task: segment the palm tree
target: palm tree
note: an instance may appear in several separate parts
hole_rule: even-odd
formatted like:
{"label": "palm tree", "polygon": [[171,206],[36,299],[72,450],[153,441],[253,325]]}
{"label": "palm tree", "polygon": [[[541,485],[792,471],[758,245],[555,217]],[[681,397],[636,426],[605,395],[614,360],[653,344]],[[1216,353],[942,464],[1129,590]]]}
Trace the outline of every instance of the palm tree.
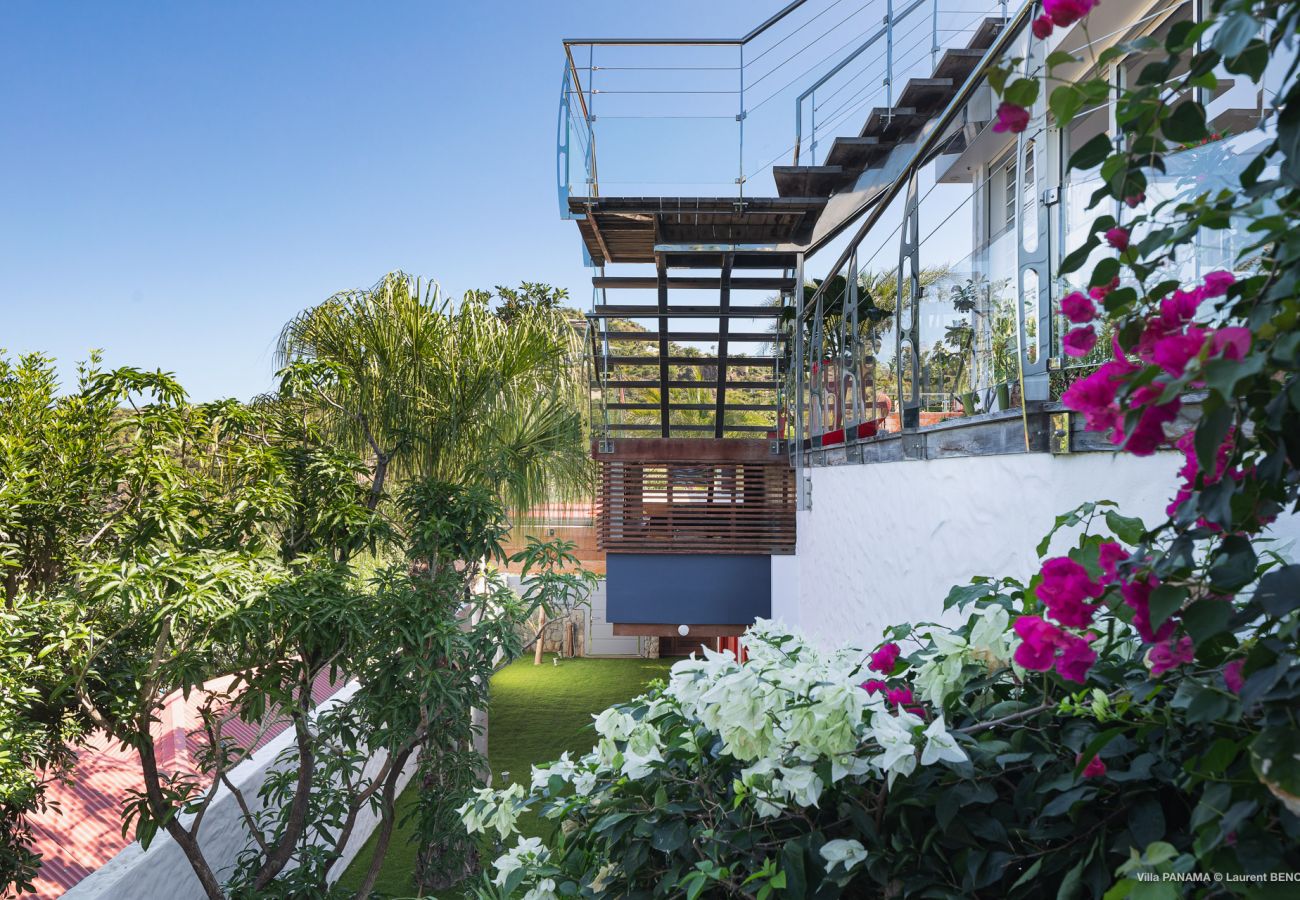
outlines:
{"label": "palm tree", "polygon": [[561,310],[540,306],[524,308],[507,318],[494,315],[481,292],[469,292],[459,305],[442,298],[436,283],[425,285],[403,273],[394,271],[367,290],[345,291],[299,314],[283,327],[277,350],[283,397],[301,400],[337,443],[372,459],[371,509],[379,503],[388,477],[422,476],[491,487],[514,509],[527,509],[557,493],[568,494],[587,487],[590,466],[583,440],[581,337]]}

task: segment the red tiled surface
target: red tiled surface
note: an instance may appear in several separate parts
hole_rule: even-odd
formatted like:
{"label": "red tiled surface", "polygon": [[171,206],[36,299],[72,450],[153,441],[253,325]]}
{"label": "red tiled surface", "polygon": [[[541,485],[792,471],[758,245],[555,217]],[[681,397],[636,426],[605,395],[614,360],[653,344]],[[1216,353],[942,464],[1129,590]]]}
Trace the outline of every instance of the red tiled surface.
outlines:
{"label": "red tiled surface", "polygon": [[[130,844],[133,835],[122,835],[122,806],[133,791],[144,789],[137,753],[96,732],[79,751],[69,782],[56,782],[46,791],[51,807],[33,819],[34,849],[43,859],[35,885],[37,893],[22,895],[39,899],[57,898]],[[196,755],[204,745],[199,712],[207,696],[227,689],[234,677],[225,677],[208,682],[202,691],[193,691],[187,701],[179,692],[168,697],[152,730],[160,769],[164,773],[198,773]],[[222,732],[244,748],[256,739],[258,729],[233,717],[224,724]],[[345,684],[343,679],[333,682],[323,672],[312,686],[316,704],[329,697]],[[289,719],[276,717],[252,749],[260,748],[286,729]]]}

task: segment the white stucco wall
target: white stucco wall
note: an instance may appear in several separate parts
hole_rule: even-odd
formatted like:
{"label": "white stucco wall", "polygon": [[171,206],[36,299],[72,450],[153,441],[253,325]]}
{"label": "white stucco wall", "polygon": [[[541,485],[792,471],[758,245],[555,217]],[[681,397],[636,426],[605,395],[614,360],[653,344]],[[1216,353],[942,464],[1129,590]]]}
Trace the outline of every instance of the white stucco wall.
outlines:
{"label": "white stucco wall", "polygon": [[[1036,568],[1035,547],[1057,516],[1088,500],[1114,499],[1123,512],[1154,523],[1172,497],[1181,455],[1165,453],[1146,458],[1096,453],[1066,455],[1024,454],[822,467],[812,468],[811,510],[797,514],[798,541],[793,574],[784,575],[782,583],[797,585],[797,600],[778,596],[774,565],[773,613],[825,646],[876,643],[883,628],[894,623],[940,620],[943,600],[951,587],[981,574],[1027,576]],[[1283,549],[1300,538],[1300,519],[1292,518],[1274,527]]]}
{"label": "white stucco wall", "polygon": [[[203,900],[205,895],[188,861],[179,847],[167,834],[161,833],[145,851],[138,842],[130,844],[107,863],[63,895],[68,900],[140,900],[144,898],[166,898],[170,900]],[[240,852],[246,848],[247,836],[234,796],[222,787],[206,813],[200,832],[200,842],[209,863],[221,879],[228,877]],[[231,772],[231,778],[252,805],[277,756],[292,744],[293,732],[287,729]],[[367,807],[360,813],[343,855],[331,869],[331,880],[341,875],[378,823],[378,816]],[[358,687],[353,682],[324,702],[322,708],[351,696]],[[386,756],[381,752],[370,759],[366,767],[367,776],[376,774]],[[400,776],[398,792],[404,787],[416,770],[413,758]],[[192,817],[182,817],[187,827]]]}

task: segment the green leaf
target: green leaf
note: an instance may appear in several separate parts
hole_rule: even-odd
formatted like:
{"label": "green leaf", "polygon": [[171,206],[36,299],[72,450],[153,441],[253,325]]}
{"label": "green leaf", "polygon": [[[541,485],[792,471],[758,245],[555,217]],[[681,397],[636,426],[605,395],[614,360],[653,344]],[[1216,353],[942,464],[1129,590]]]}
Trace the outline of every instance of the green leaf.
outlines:
{"label": "green leaf", "polygon": [[1114,257],[1105,257],[1095,266],[1089,282],[1090,287],[1110,284],[1119,273],[1119,261]]}
{"label": "green leaf", "polygon": [[1288,614],[1300,607],[1300,564],[1289,564],[1279,569],[1268,572],[1260,581],[1255,591],[1254,599],[1260,603],[1268,614],[1279,618]]}
{"label": "green leaf", "polygon": [[1070,123],[1076,114],[1083,106],[1084,102],[1082,94],[1071,85],[1062,85],[1054,89],[1049,98],[1049,110],[1059,126],[1064,126]]}
{"label": "green leaf", "polygon": [[1100,134],[1093,137],[1071,155],[1068,168],[1075,169],[1090,169],[1100,164],[1111,154],[1113,147],[1111,138],[1105,134]]}
{"label": "green leaf", "polygon": [[1300,815],[1300,732],[1293,727],[1275,726],[1262,730],[1251,743],[1250,750],[1252,767],[1259,780],[1295,815]]}
{"label": "green leaf", "polygon": [[1157,629],[1182,607],[1189,595],[1186,588],[1179,586],[1167,584],[1163,584],[1152,591],[1149,603],[1150,616],[1152,630]]}
{"label": "green leaf", "polygon": [[1233,58],[1240,54],[1254,37],[1260,27],[1260,22],[1244,11],[1236,11],[1222,21],[1213,38],[1212,45],[1224,58]]}
{"label": "green leaf", "polygon": [[1189,634],[1197,645],[1227,630],[1232,616],[1231,602],[1223,599],[1215,598],[1205,598],[1195,602],[1184,611],[1183,620]]}
{"label": "green leaf", "polygon": [[1057,66],[1080,61],[1080,57],[1062,50],[1056,50],[1048,55],[1045,62],[1048,68],[1053,68]]}
{"label": "green leaf", "polygon": [[1027,108],[1033,106],[1039,94],[1040,82],[1036,79],[1022,77],[1009,84],[1003,93],[1003,99],[1008,103]]}
{"label": "green leaf", "polygon": [[1162,124],[1162,132],[1169,139],[1177,143],[1188,144],[1202,140],[1208,134],[1204,109],[1201,104],[1193,100],[1184,100],[1176,105]]}
{"label": "green leaf", "polygon": [[1237,385],[1241,380],[1257,375],[1263,370],[1266,360],[1263,353],[1251,353],[1241,360],[1219,359],[1210,360],[1202,366],[1202,371],[1207,387],[1219,394],[1227,403],[1234,399]]}
{"label": "green leaf", "polygon": [[1107,510],[1105,514],[1105,520],[1112,533],[1120,540],[1131,545],[1139,544],[1147,529],[1141,518],[1125,516],[1113,510]]}
{"label": "green leaf", "polygon": [[1210,586],[1219,593],[1233,594],[1254,580],[1258,559],[1248,539],[1238,535],[1229,535],[1224,540],[1209,571]]}

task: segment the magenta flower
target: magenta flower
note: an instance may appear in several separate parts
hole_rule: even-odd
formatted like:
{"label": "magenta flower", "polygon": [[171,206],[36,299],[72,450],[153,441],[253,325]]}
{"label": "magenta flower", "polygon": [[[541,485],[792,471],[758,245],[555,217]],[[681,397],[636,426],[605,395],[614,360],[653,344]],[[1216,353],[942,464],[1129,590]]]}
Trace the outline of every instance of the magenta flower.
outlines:
{"label": "magenta flower", "polygon": [[1069,408],[1085,415],[1087,428],[1096,431],[1109,431],[1119,423],[1120,414],[1115,402],[1120,380],[1135,371],[1136,367],[1126,361],[1118,359],[1105,363],[1089,376],[1072,383],[1062,396],[1062,402]]}
{"label": "magenta flower", "polygon": [[1147,655],[1147,661],[1152,675],[1157,677],[1170,670],[1193,661],[1194,657],[1194,648],[1192,640],[1189,636],[1184,635],[1175,642],[1172,637],[1168,637],[1153,646]]}
{"label": "magenta flower", "polygon": [[1234,694],[1240,694],[1244,684],[1243,669],[1246,660],[1239,658],[1225,664],[1222,671],[1226,687]]}
{"label": "magenta flower", "polygon": [[898,688],[886,689],[885,694],[887,701],[892,705],[896,707],[908,706],[914,703],[913,693],[909,687],[904,686]]}
{"label": "magenta flower", "polygon": [[1105,232],[1105,239],[1110,246],[1122,252],[1128,248],[1129,244],[1130,236],[1128,231],[1122,227],[1117,226],[1110,229]]}
{"label": "magenta flower", "polygon": [[1063,625],[1074,628],[1083,628],[1091,624],[1097,610],[1097,606],[1087,603],[1089,599],[1100,597],[1104,589],[1089,576],[1085,568],[1067,557],[1057,557],[1045,561],[1042,567],[1042,579],[1037,588],[1037,596],[1046,606],[1051,617]]}
{"label": "magenta flower", "polygon": [[1076,291],[1064,297],[1061,302],[1061,312],[1071,323],[1080,324],[1092,321],[1097,316],[1097,309],[1091,300],[1080,292]]}
{"label": "magenta flower", "polygon": [[1043,7],[1046,13],[1055,25],[1063,27],[1070,25],[1087,15],[1090,10],[1095,6],[1098,0],[1044,0]]}
{"label": "magenta flower", "polygon": [[1074,357],[1084,357],[1096,346],[1097,336],[1095,327],[1090,325],[1073,328],[1067,332],[1062,339],[1063,349],[1066,355]]}
{"label": "magenta flower", "polygon": [[1228,288],[1236,282],[1236,276],[1230,272],[1220,270],[1208,273],[1204,278],[1205,290],[1205,296],[1212,298],[1226,295]]}
{"label": "magenta flower", "polygon": [[1099,564],[1103,571],[1102,585],[1116,581],[1118,576],[1117,571],[1118,564],[1128,558],[1129,551],[1116,541],[1106,541],[1099,546]]}
{"label": "magenta flower", "polygon": [[1085,683],[1088,672],[1096,661],[1098,654],[1090,647],[1088,639],[1080,636],[1065,634],[1062,640],[1060,657],[1056,661],[1056,670],[1063,679],[1081,683]]}
{"label": "magenta flower", "polygon": [[[1082,770],[1082,776],[1087,779],[1099,778],[1104,776],[1107,771],[1106,765],[1099,756],[1094,756]],[[1076,765],[1082,761],[1082,753],[1076,755]]]}
{"label": "magenta flower", "polygon": [[1159,317],[1148,324],[1147,330],[1155,333],[1163,329],[1167,331],[1179,328],[1193,319],[1203,298],[1201,289],[1186,291],[1179,289],[1161,301]]}
{"label": "magenta flower", "polygon": [[891,642],[885,644],[871,654],[868,668],[873,671],[888,674],[892,672],[896,664],[901,651],[899,645]]}
{"label": "magenta flower", "polygon": [[1026,108],[1007,102],[1001,102],[996,112],[997,118],[991,130],[998,133],[1019,133],[1024,131],[1029,121],[1029,113]]}
{"label": "magenta flower", "polygon": [[1023,668],[1034,671],[1046,671],[1052,667],[1057,647],[1065,634],[1059,629],[1038,616],[1022,616],[1015,621],[1013,629],[1023,642],[1015,650],[1014,661]]}
{"label": "magenta flower", "polygon": [[1124,203],[1130,208],[1135,208],[1145,201],[1146,197],[1144,192],[1139,192],[1138,194],[1129,196],[1124,198]]}
{"label": "magenta flower", "polygon": [[1150,643],[1165,640],[1172,632],[1175,626],[1172,618],[1163,622],[1158,632],[1152,629],[1149,606],[1150,597],[1155,588],[1160,585],[1159,579],[1152,575],[1148,574],[1129,582],[1121,582],[1121,595],[1125,603],[1134,610],[1133,623],[1143,641]]}
{"label": "magenta flower", "polygon": [[1155,402],[1163,392],[1165,384],[1157,382],[1142,386],[1133,392],[1130,399],[1133,405],[1142,408],[1137,424],[1130,433],[1126,433],[1122,422],[1117,424],[1111,436],[1112,443],[1135,455],[1142,456],[1153,455],[1167,440],[1163,426],[1175,419],[1181,407],[1181,402],[1178,398],[1161,405]]}
{"label": "magenta flower", "polygon": [[1216,357],[1221,355],[1224,359],[1233,360],[1240,360],[1248,353],[1252,342],[1252,334],[1249,328],[1242,327],[1226,327],[1215,330],[1211,335],[1210,356]]}
{"label": "magenta flower", "polygon": [[1031,26],[1032,31],[1035,37],[1040,40],[1044,40],[1052,34],[1054,26],[1050,16],[1043,14],[1034,19]]}
{"label": "magenta flower", "polygon": [[1186,331],[1166,335],[1157,339],[1151,351],[1152,361],[1173,377],[1179,377],[1185,372],[1187,364],[1200,353],[1205,344],[1206,338],[1206,330],[1194,325],[1188,327]]}
{"label": "magenta flower", "polygon": [[866,691],[870,695],[877,693],[883,692],[887,690],[887,683],[880,679],[869,679],[859,686]]}

